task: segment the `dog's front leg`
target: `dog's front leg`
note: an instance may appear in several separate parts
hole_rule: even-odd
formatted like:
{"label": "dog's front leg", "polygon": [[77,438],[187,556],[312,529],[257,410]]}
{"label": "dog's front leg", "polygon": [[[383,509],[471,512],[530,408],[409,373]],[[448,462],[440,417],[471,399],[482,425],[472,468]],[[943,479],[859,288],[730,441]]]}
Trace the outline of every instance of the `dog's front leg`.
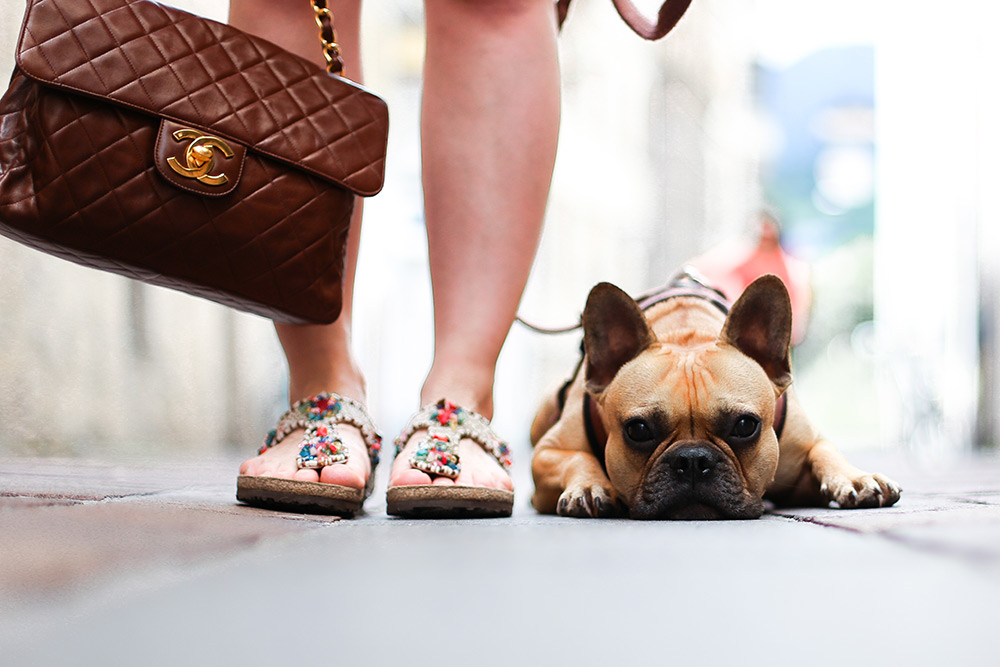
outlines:
{"label": "dog's front leg", "polygon": [[[538,444],[532,460],[532,471],[535,488],[531,503],[539,512],[584,518],[600,518],[624,515],[624,506],[596,457],[592,452],[559,448],[558,433],[549,432]],[[553,430],[558,431],[559,424]]]}
{"label": "dog's front leg", "polygon": [[834,501],[842,508],[849,509],[869,507],[891,506],[899,500],[901,490],[897,484],[886,476],[876,473],[867,473],[851,465],[841,453],[827,441],[821,439],[809,450],[808,459],[814,478],[819,485],[819,493],[825,502]]}
{"label": "dog's front leg", "polygon": [[884,475],[867,473],[850,464],[842,454],[811,425],[794,394],[789,390],[787,421],[780,443],[779,467],[773,485],[769,490],[769,497],[781,506],[826,506],[833,500],[842,508],[849,509],[867,507],[891,506],[899,500],[901,489],[896,483]]}

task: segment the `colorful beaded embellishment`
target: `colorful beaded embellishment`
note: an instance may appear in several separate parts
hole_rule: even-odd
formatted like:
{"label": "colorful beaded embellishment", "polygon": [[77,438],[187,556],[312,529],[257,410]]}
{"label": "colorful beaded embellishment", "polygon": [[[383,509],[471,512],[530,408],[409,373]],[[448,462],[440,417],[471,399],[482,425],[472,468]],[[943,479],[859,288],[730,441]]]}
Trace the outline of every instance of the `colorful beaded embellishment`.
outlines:
{"label": "colorful beaded embellishment", "polygon": [[338,430],[324,423],[312,425],[306,430],[303,441],[303,445],[296,459],[297,468],[311,468],[315,469],[334,464],[346,462],[348,457],[348,451],[339,438]]}
{"label": "colorful beaded embellishment", "polygon": [[296,462],[298,469],[309,468],[315,469],[348,461],[348,451],[339,437],[338,423],[351,424],[359,429],[366,444],[373,469],[377,465],[381,448],[381,437],[377,432],[364,406],[350,398],[330,393],[324,392],[295,403],[280,419],[276,429],[269,432],[258,455],[282,441],[288,434],[297,429],[305,429],[305,435]]}
{"label": "colorful beaded embellishment", "polygon": [[496,436],[487,419],[477,413],[462,408],[444,399],[436,403],[426,406],[411,418],[407,426],[395,441],[397,457],[416,430],[427,429],[429,435],[417,448],[410,458],[410,466],[431,474],[440,475],[454,479],[458,477],[461,469],[458,451],[459,440],[466,438],[474,440],[496,459],[505,470],[509,469],[512,462],[508,445]]}

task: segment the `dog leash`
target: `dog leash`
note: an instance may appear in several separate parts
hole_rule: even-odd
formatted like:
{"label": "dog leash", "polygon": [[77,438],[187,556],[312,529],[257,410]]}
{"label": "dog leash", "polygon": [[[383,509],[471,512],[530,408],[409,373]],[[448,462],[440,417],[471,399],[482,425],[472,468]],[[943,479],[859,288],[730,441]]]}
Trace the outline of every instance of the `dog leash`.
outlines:
{"label": "dog leash", "polygon": [[[728,314],[731,305],[722,291],[708,284],[708,280],[697,269],[690,265],[685,265],[663,286],[643,293],[633,298],[643,312],[660,303],[676,297],[698,297],[710,302],[724,314]],[[514,321],[531,330],[544,335],[556,335],[571,332],[582,328],[582,318],[573,325],[558,327],[546,327],[534,324],[517,315]]]}
{"label": "dog leash", "polygon": [[[690,4],[691,0],[668,0],[662,4],[655,22],[646,17],[634,4],[631,0],[612,0],[616,10],[629,27],[639,36],[647,40],[657,40],[663,37],[673,29],[684,14]],[[572,0],[557,0],[556,4],[560,28],[566,18]]]}
{"label": "dog leash", "polygon": [[582,321],[574,325],[562,327],[555,327],[551,328],[533,324],[525,320],[519,315],[515,317],[515,321],[527,328],[537,333],[545,335],[555,335],[574,331],[582,327]]}
{"label": "dog leash", "polygon": [[[612,0],[615,9],[628,26],[638,35],[644,39],[654,41],[666,36],[678,23],[690,5],[692,0],[667,0],[661,6],[655,22],[644,15],[631,0]],[[514,319],[523,326],[535,332],[547,335],[555,335],[572,332],[582,327],[582,321],[570,326],[558,327],[545,327],[528,322],[519,315]],[[572,0],[556,0],[558,25],[561,29],[567,17]]]}

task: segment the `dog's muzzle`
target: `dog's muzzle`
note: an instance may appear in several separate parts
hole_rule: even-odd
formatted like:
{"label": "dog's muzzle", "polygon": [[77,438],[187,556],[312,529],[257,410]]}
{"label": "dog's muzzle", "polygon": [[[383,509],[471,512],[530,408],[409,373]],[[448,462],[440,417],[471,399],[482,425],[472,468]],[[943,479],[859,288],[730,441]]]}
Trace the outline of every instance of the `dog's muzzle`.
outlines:
{"label": "dog's muzzle", "polygon": [[735,465],[724,453],[707,441],[682,441],[672,445],[651,462],[630,509],[632,519],[667,519],[690,520],[759,518],[763,512],[763,501],[747,492]]}

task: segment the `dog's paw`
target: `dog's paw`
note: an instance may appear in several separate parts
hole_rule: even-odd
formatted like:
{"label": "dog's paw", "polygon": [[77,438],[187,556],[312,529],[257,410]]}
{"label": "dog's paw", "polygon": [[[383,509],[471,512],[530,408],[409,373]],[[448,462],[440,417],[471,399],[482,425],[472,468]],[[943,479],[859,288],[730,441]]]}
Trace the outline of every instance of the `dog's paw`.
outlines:
{"label": "dog's paw", "polygon": [[895,482],[881,474],[869,474],[858,471],[855,475],[835,475],[826,479],[821,483],[820,492],[825,500],[835,502],[843,509],[886,507],[893,505],[898,501],[902,490]]}
{"label": "dog's paw", "polygon": [[561,516],[584,518],[608,518],[624,515],[624,505],[618,497],[614,490],[599,484],[579,485],[569,487],[561,494],[557,504],[557,514]]}

